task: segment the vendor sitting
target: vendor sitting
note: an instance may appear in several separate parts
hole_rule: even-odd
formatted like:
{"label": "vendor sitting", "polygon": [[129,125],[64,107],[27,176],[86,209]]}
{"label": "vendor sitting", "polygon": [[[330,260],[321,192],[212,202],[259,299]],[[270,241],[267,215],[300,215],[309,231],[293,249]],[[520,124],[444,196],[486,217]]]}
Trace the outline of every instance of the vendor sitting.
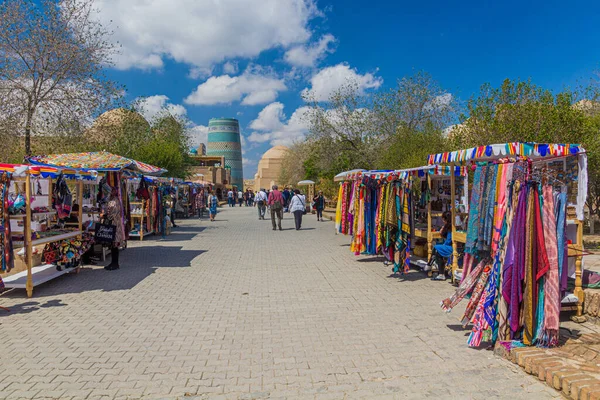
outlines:
{"label": "vendor sitting", "polygon": [[441,236],[444,240],[443,244],[436,244],[434,247],[431,261],[435,261],[438,267],[438,273],[433,276],[432,280],[446,281],[446,275],[445,270],[446,260],[453,254],[452,240],[452,236],[451,213],[447,211],[442,214],[443,225],[444,224],[440,231]]}

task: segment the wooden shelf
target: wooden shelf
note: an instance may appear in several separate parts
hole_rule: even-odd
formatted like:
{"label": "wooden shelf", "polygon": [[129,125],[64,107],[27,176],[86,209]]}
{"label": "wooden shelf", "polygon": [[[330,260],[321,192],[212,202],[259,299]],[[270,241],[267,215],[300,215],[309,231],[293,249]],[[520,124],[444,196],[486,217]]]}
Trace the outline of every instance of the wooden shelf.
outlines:
{"label": "wooden shelf", "polygon": [[58,235],[51,236],[39,239],[33,240],[32,241],[32,245],[34,246],[49,243],[60,241],[72,238],[78,236],[82,234],[82,231],[77,230],[77,231],[70,232]]}
{"label": "wooden shelf", "polygon": [[[33,286],[36,286],[51,280],[57,277],[73,271],[76,269],[64,269],[60,271],[57,270],[55,265],[51,264],[45,264],[31,268]],[[3,279],[6,288],[16,288],[25,289],[27,281],[27,270],[14,274]]]}
{"label": "wooden shelf", "polygon": [[417,237],[423,238],[427,239],[427,228],[415,228],[414,231],[414,235]]}
{"label": "wooden shelf", "polygon": [[453,235],[453,239],[457,242],[464,243],[466,243],[466,232],[462,231],[456,231]]}
{"label": "wooden shelf", "polygon": [[[49,216],[54,215],[57,213],[54,211],[52,212],[32,213],[31,214],[32,217],[37,216]],[[16,219],[14,220],[23,219],[26,217],[26,214],[19,214],[15,215],[11,215],[10,218],[11,219]]]}

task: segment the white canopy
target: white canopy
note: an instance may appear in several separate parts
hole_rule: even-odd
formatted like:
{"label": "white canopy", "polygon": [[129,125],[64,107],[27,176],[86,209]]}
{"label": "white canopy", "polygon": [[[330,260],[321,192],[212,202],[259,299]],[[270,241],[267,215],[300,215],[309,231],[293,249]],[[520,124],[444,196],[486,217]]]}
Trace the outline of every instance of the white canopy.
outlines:
{"label": "white canopy", "polygon": [[338,174],[334,177],[334,181],[337,182],[343,181],[346,180],[347,175],[359,172],[363,172],[367,170],[361,169],[352,169],[354,170],[346,171],[342,172]]}

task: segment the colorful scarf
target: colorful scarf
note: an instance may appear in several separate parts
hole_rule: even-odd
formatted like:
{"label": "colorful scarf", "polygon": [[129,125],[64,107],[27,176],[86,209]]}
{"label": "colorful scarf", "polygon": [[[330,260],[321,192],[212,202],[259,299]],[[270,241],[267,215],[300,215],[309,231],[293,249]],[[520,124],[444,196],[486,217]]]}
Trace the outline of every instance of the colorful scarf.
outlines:
{"label": "colorful scarf", "polygon": [[477,166],[474,173],[473,183],[474,182],[472,190],[469,211],[467,233],[465,249],[465,253],[476,255],[476,250],[477,236],[479,221],[479,204],[481,197],[482,182],[484,177],[482,174],[484,167],[482,166]]}
{"label": "colorful scarf", "polygon": [[411,232],[410,223],[410,216],[409,212],[410,208],[410,198],[408,185],[402,185],[398,187],[398,192],[396,197],[397,201],[397,213],[399,217],[400,224],[399,222],[400,229],[396,239],[394,258],[394,265],[393,272],[398,274],[401,270],[404,274],[409,271],[410,261],[410,236]]}
{"label": "colorful scarf", "polygon": [[560,301],[559,272],[558,267],[558,247],[556,233],[556,225],[554,199],[552,187],[547,185],[543,188],[544,204],[544,225],[547,244],[546,249],[549,266],[544,287],[545,292],[544,311],[544,322],[543,326],[544,332],[543,339],[543,343],[548,346],[553,346],[558,344],[559,327]]}
{"label": "colorful scarf", "polygon": [[487,284],[491,271],[491,265],[486,265],[483,270],[478,279],[473,289],[469,302],[461,319],[461,323],[465,328],[473,316],[483,294],[485,288]]}
{"label": "colorful scarf", "polygon": [[[2,259],[0,266],[0,272],[6,273],[11,271],[14,266],[14,260],[9,209],[9,195],[10,183],[12,178],[12,174],[7,172],[2,172],[0,175],[0,201],[2,208],[0,211],[0,227],[2,228],[0,231],[0,251]],[[0,277],[0,289],[4,288],[4,284]]]}
{"label": "colorful scarf", "polygon": [[344,191],[344,184],[340,184],[338,191],[338,198],[336,206],[335,225],[335,229],[336,233],[343,233],[342,228],[342,212],[343,204],[345,203],[343,195]]}
{"label": "colorful scarf", "polygon": [[534,336],[534,307],[536,303],[534,298],[537,288],[535,279],[534,256],[534,244],[536,240],[535,231],[535,204],[538,200],[536,196],[535,187],[536,183],[529,191],[527,202],[526,227],[525,234],[524,261],[524,293],[522,306],[523,310],[522,314],[524,331],[523,332],[523,343],[526,345],[532,345]]}
{"label": "colorful scarf", "polygon": [[481,274],[484,267],[485,262],[483,259],[470,273],[461,283],[452,296],[442,301],[440,305],[444,311],[449,312],[468,294],[471,292],[478,279]]}
{"label": "colorful scarf", "polygon": [[485,207],[482,211],[485,213],[484,223],[479,226],[483,227],[481,234],[481,242],[478,242],[478,248],[481,250],[489,250],[493,233],[494,221],[496,204],[496,200],[498,173],[498,165],[494,164],[489,167],[487,177],[488,175],[487,190],[487,195]]}

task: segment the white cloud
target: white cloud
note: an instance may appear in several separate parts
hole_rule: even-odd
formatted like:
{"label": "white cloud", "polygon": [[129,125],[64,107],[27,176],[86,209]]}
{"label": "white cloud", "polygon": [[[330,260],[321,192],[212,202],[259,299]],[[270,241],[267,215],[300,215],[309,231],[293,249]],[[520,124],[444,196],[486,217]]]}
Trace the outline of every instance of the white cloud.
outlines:
{"label": "white cloud", "polygon": [[254,58],[267,49],[286,48],[309,41],[312,33],[308,24],[321,14],[314,0],[231,0],[209,1],[185,0],[96,0],[95,4],[100,11],[99,16],[101,22],[115,30],[114,39],[123,47],[114,61],[118,69],[138,68],[145,69],[162,67],[165,58],[200,67],[207,67],[234,58]]}
{"label": "white cloud", "polygon": [[295,110],[291,116],[286,122],[286,116],[283,111],[284,105],[279,102],[275,102],[268,105],[260,112],[256,119],[250,123],[250,129],[256,130],[248,137],[248,141],[256,143],[261,143],[270,142],[271,146],[280,145],[290,145],[296,141],[303,139],[308,131],[308,128],[305,119],[306,114],[310,111],[310,107],[301,107]]}
{"label": "white cloud", "polygon": [[302,92],[302,96],[308,96],[318,101],[328,101],[333,93],[341,87],[346,84],[352,83],[357,85],[360,93],[364,93],[365,90],[379,88],[383,82],[382,78],[376,77],[370,73],[362,75],[345,63],[340,64],[322,69],[310,79],[311,88],[305,88]]}
{"label": "white cloud", "polygon": [[223,66],[223,72],[226,74],[237,74],[238,70],[238,66],[237,62],[226,62]]}
{"label": "white cloud", "polygon": [[188,77],[192,79],[205,79],[211,76],[213,71],[213,67],[192,67],[189,72]]}
{"label": "white cloud", "polygon": [[244,167],[251,166],[257,164],[257,160],[245,158],[242,158],[242,163]]}
{"label": "white cloud", "polygon": [[181,117],[187,114],[185,107],[179,104],[174,104],[169,102],[169,98],[165,95],[156,95],[148,97],[136,99],[136,105],[139,111],[147,121],[151,121],[160,116],[161,113],[165,111],[176,117]]}
{"label": "white cloud", "polygon": [[276,78],[272,73],[263,71],[261,68],[249,68],[241,75],[237,76],[223,75],[216,77],[212,77],[200,85],[184,100],[186,104],[199,105],[229,104],[233,102],[241,100],[243,105],[254,105],[265,104],[274,101],[277,97],[279,92],[287,89],[283,79]]}
{"label": "white cloud", "polygon": [[295,46],[286,52],[284,58],[286,62],[294,66],[301,67],[314,67],[318,61],[324,58],[327,53],[333,52],[333,49],[329,46],[337,41],[334,36],[330,34],[325,34],[318,42],[308,46]]}
{"label": "white cloud", "polygon": [[206,144],[208,136],[208,127],[201,125],[195,125],[188,129],[188,133],[191,147],[196,148],[202,143]]}

